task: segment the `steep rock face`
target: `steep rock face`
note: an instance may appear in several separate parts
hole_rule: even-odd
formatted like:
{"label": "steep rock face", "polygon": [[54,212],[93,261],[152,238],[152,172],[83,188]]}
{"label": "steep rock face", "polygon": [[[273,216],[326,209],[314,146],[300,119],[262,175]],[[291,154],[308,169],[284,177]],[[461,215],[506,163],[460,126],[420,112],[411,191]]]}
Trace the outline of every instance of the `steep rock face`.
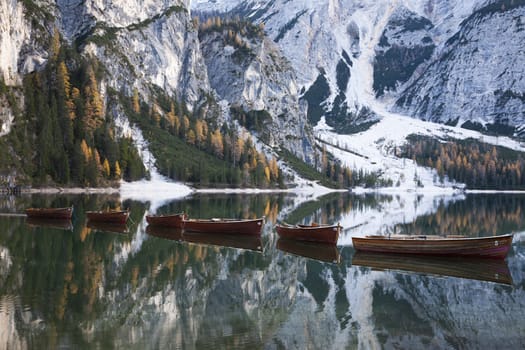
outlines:
{"label": "steep rock face", "polygon": [[313,138],[311,129],[306,121],[306,112],[304,106],[300,104],[295,74],[288,61],[283,57],[278,48],[272,41],[263,36],[237,36],[237,43],[222,31],[211,31],[201,35],[201,42],[203,54],[207,65],[211,86],[223,100],[227,100],[234,109],[239,109],[253,115],[246,118],[257,118],[258,120],[248,122],[259,126],[260,138],[272,147],[283,147],[293,151],[299,157],[310,163],[313,162]]}
{"label": "steep rock face", "polygon": [[[242,16],[247,16],[256,23],[264,22],[267,33],[279,46],[297,73],[297,81],[308,105],[310,123],[316,123],[322,115],[326,115],[328,124],[338,127],[351,123],[360,123],[376,119],[376,115],[368,110],[359,95],[363,89],[371,90],[372,71],[370,65],[369,58],[374,46],[368,41],[377,39],[371,37],[376,33],[369,28],[362,29],[363,20],[369,21],[361,5],[342,1],[330,1],[314,2],[306,1],[277,1],[268,2],[258,1],[244,2],[231,11]],[[231,9],[230,2],[205,3],[201,1],[194,4],[196,10],[214,9]],[[370,20],[374,22],[382,21],[382,17],[378,15]]]}
{"label": "steep rock face", "polygon": [[0,0],[0,12],[3,18],[0,22],[0,75],[7,86],[21,83],[18,73],[18,63],[20,52],[25,41],[29,39],[30,27],[26,21],[23,13],[24,9],[23,5],[16,1],[6,0]]}
{"label": "steep rock face", "polygon": [[[344,125],[373,122],[385,107],[421,119],[447,123],[456,121],[520,126],[523,118],[523,48],[522,13],[523,1],[497,0],[439,1],[349,1],[327,0],[321,2],[276,0],[271,2],[258,0],[246,1],[241,4],[228,0],[217,1],[199,0],[192,3],[193,8],[199,10],[215,10],[236,13],[251,19],[256,23],[264,22],[266,31],[280,47],[298,74],[298,83],[308,104],[308,115],[311,123],[317,123],[323,115],[340,133]],[[388,90],[387,98],[376,100]]]}
{"label": "steep rock face", "polygon": [[432,29],[433,25],[429,20],[414,13],[404,8],[399,8],[390,18],[377,46],[374,63],[374,90],[377,96],[381,96],[388,90],[395,90],[397,85],[407,81],[419,65],[430,58],[435,48],[435,46],[429,32]]}
{"label": "steep rock face", "polygon": [[513,6],[504,1],[499,1],[475,12],[462,23],[459,31],[449,39],[439,57],[429,65],[425,72],[408,86],[396,103],[398,109],[419,118],[438,122],[462,125],[466,122],[484,124],[502,124],[518,127],[523,126],[525,114],[525,83],[524,74],[525,58],[523,54],[525,39],[525,24],[523,20],[525,13],[525,2],[513,2]]}
{"label": "steep rock face", "polygon": [[[33,25],[26,17],[27,10],[22,3],[15,0],[0,0],[0,80],[5,87],[5,91],[0,91],[0,137],[9,133],[14,122],[15,115],[13,103],[23,106],[23,94],[16,88],[22,84],[23,75],[41,68],[47,60],[48,52],[44,47],[49,44],[49,36],[45,28],[48,21],[45,14],[41,13],[33,14],[39,25]],[[11,97],[11,102],[7,95],[8,93]]]}
{"label": "steep rock face", "polygon": [[190,109],[209,89],[204,62],[201,55],[197,35],[197,31],[194,27],[187,9],[188,1],[164,1],[160,3],[153,1],[84,1],[70,0],[44,1],[32,4],[32,9],[24,9],[23,5],[15,1],[2,0],[0,10],[3,15],[0,30],[0,71],[7,83],[21,84],[21,75],[42,67],[46,63],[48,56],[49,39],[55,25],[66,40],[77,43],[85,54],[96,56],[108,70],[107,85],[121,91],[129,93],[135,86],[148,99],[151,85],[155,85],[170,95],[175,95],[186,102]]}
{"label": "steep rock face", "polygon": [[122,1],[113,2],[99,1],[84,2],[70,1],[58,1],[58,5],[61,13],[61,24],[68,39],[88,43],[84,51],[93,54],[107,67],[110,74],[109,85],[118,90],[123,90],[129,94],[132,87],[136,87],[144,95],[148,96],[148,86],[154,85],[186,102],[191,109],[209,88],[205,67],[200,52],[196,30],[192,23],[184,2],[180,1],[175,3],[166,1],[159,3],[152,1],[130,3]]}
{"label": "steep rock face", "polygon": [[126,1],[122,0],[111,1],[107,0],[92,0],[88,1],[78,0],[56,0],[56,4],[61,16],[61,26],[66,37],[73,39],[83,34],[98,23],[102,23],[106,26],[111,27],[123,28],[161,15],[173,6],[182,6],[187,8],[189,4],[189,0],[179,0],[175,1],[165,0],[160,1],[150,0],[141,1],[137,0]]}
{"label": "steep rock face", "polygon": [[[101,60],[107,68],[112,79],[109,84],[117,90],[127,89],[127,94],[131,94],[131,88],[135,87],[147,96],[148,86],[155,85],[169,95],[175,95],[181,100],[185,101],[190,109],[209,89],[209,85],[204,62],[201,54],[196,30],[193,25],[185,8],[177,6],[169,9],[154,20],[141,22],[124,28],[118,29],[105,28],[94,31],[90,42],[86,47],[85,51],[93,54]],[[105,45],[105,39],[113,35],[114,39]]]}
{"label": "steep rock face", "polygon": [[8,101],[5,97],[0,95],[0,137],[5,135],[10,132],[11,127],[14,117],[13,113]]}

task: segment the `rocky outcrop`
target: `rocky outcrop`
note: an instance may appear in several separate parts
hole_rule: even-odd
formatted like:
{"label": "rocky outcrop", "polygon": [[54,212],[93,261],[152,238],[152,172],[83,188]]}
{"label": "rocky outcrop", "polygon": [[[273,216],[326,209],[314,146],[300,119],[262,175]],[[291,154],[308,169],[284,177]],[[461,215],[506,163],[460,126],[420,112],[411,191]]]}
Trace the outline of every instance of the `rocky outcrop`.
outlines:
{"label": "rocky outcrop", "polygon": [[258,0],[247,1],[238,6],[230,0],[215,1],[197,0],[191,5],[199,10],[227,11],[251,18],[255,23],[263,22],[267,33],[279,46],[297,73],[299,86],[308,105],[309,122],[316,124],[324,115],[328,124],[336,127],[339,132],[352,131],[355,125],[373,122],[385,107],[421,119],[488,129],[499,133],[521,131],[524,118],[523,56],[523,1],[508,0],[424,1],[361,1],[357,3],[329,0],[314,3],[304,0],[293,1],[277,0],[269,2]]}
{"label": "rocky outcrop", "polygon": [[108,84],[119,91],[123,90],[130,96],[132,88],[137,88],[143,96],[148,96],[150,87],[155,86],[168,95],[177,96],[179,100],[185,101],[190,109],[210,90],[204,62],[200,50],[197,33],[188,13],[184,7],[176,6],[168,9],[156,18],[133,24],[123,28],[103,27],[94,29],[86,39],[85,52],[93,55],[103,62],[109,73]]}
{"label": "rocky outcrop", "polygon": [[429,20],[414,13],[405,8],[399,8],[390,18],[380,39],[376,51],[374,63],[374,82],[373,86],[376,96],[380,96],[389,90],[396,90],[397,86],[406,82],[412,75],[419,65],[425,62],[431,57],[435,47],[430,31],[434,26]]}
{"label": "rocky outcrop", "polygon": [[253,27],[244,31],[245,35],[232,31],[226,24],[224,29],[204,31],[201,35],[201,44],[206,63],[211,86],[222,100],[226,100],[233,114],[245,114],[245,120],[240,124],[247,125],[257,133],[260,139],[270,146],[276,148],[285,148],[307,162],[313,164],[315,154],[313,136],[311,128],[307,123],[305,106],[300,103],[295,73],[286,58],[283,57],[278,47],[258,29]]}
{"label": "rocky outcrop", "polygon": [[414,117],[437,122],[461,125],[466,124],[492,127],[495,132],[499,125],[521,128],[525,121],[525,81],[524,76],[525,56],[523,52],[525,40],[525,24],[523,20],[525,13],[525,1],[499,1],[475,12],[463,21],[458,32],[447,41],[444,48],[420,76],[412,80],[396,102],[397,110],[409,113]]}

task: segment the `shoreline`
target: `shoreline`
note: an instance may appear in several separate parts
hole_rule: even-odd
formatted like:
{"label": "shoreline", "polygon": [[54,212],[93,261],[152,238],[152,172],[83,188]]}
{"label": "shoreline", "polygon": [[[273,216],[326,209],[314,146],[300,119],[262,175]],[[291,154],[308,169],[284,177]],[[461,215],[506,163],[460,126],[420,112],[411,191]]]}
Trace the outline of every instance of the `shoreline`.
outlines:
{"label": "shoreline", "polygon": [[110,187],[104,187],[96,188],[90,187],[86,188],[78,187],[67,188],[59,187],[46,187],[44,188],[32,188],[28,190],[23,190],[19,193],[24,194],[113,194],[120,193],[120,188]]}
{"label": "shoreline", "polygon": [[[412,189],[414,188],[398,188],[394,187],[374,188],[368,188],[358,187],[346,189],[333,189],[318,185],[309,186],[301,185],[291,188],[275,188],[271,189],[259,188],[196,188],[180,183],[169,183],[186,187],[189,193],[216,194],[260,194],[283,193],[320,193],[349,192],[355,194],[380,193],[378,194],[399,194],[406,193],[446,195],[469,194],[525,194],[525,190],[501,190],[479,189],[464,189],[437,187]],[[17,194],[23,195],[26,194],[48,194],[52,195],[57,194],[122,194],[126,192],[122,185],[118,187],[50,187],[23,189]],[[126,187],[135,183],[124,183]],[[9,195],[7,191],[0,194]]]}

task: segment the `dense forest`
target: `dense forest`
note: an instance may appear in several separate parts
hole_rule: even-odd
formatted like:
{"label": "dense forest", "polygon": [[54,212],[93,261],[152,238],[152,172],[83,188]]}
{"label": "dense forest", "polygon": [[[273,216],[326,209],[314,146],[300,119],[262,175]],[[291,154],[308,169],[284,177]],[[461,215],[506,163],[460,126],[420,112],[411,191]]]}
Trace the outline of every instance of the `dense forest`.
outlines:
{"label": "dense forest", "polygon": [[445,177],[465,184],[470,189],[489,189],[506,190],[525,189],[525,179],[523,175],[525,170],[525,163],[521,153],[504,147],[485,144],[473,139],[459,140],[452,142],[445,142],[428,137],[412,135],[408,139],[409,141],[399,156],[413,159],[420,165],[436,168],[440,181],[444,181]]}
{"label": "dense forest", "polygon": [[[213,96],[208,96],[190,109],[174,96],[168,96],[158,88],[151,87],[147,97],[134,90],[131,95],[107,86],[102,96],[101,82],[105,79],[106,70],[98,60],[81,56],[77,47],[64,42],[56,29],[49,42],[49,58],[42,70],[26,75],[21,88],[8,87],[0,80],[0,96],[13,112],[15,119],[10,132],[0,139],[0,145],[5,151],[0,154],[0,185],[7,185],[8,175],[15,175],[16,185],[45,186],[116,186],[120,179],[130,181],[148,177],[153,166],[169,178],[199,187],[249,187],[268,188],[285,187],[292,179],[286,178],[280,168],[277,156],[303,177],[330,187],[347,188],[358,186],[371,187],[390,184],[380,180],[379,174],[350,170],[320,147],[314,164],[306,164],[285,149],[275,150],[277,155],[268,157],[245,130],[261,135],[272,117],[267,111],[247,111],[238,105],[231,108],[232,121],[218,124],[219,109]],[[250,53],[250,43],[243,38],[263,36],[263,28],[238,19],[224,20],[209,18],[201,26],[201,33],[217,30],[223,33],[224,39],[245,55]],[[114,116],[106,113],[115,110],[123,111],[131,123],[139,126],[157,160],[155,164],[143,164],[132,139],[115,134]]]}
{"label": "dense forest", "polygon": [[130,138],[116,138],[112,121],[105,116],[103,99],[100,94],[99,80],[104,72],[96,60],[83,58],[66,45],[62,45],[59,34],[56,30],[50,45],[50,56],[46,67],[41,71],[24,76],[23,87],[24,107],[18,106],[11,92],[3,85],[2,92],[7,95],[12,109],[15,113],[15,122],[11,132],[0,140],[5,151],[0,154],[1,169],[5,173],[16,171],[18,184],[53,185],[107,186],[122,178],[126,180],[135,180],[147,176],[146,171]]}

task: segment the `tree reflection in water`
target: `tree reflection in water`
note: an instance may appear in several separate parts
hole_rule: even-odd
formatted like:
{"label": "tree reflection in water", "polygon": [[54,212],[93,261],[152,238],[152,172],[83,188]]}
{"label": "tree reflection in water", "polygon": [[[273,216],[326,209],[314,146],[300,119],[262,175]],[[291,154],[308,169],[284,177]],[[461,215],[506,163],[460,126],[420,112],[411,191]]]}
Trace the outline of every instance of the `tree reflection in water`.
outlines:
{"label": "tree reflection in water", "polygon": [[[408,348],[429,347],[488,347],[523,348],[525,309],[523,245],[516,242],[505,266],[512,276],[511,284],[427,271],[401,272],[403,264],[394,268],[353,266],[354,250],[346,245],[335,248],[339,264],[324,258],[323,251],[310,247],[305,250],[279,243],[273,226],[277,220],[332,222],[358,212],[379,212],[396,197],[332,195],[293,208],[294,198],[287,195],[264,195],[255,196],[202,195],[171,203],[157,210],[163,213],[184,211],[196,217],[255,217],[266,215],[268,220],[255,250],[240,238],[185,237],[183,232],[152,232],[143,219],[149,205],[135,202],[119,203],[114,197],[80,196],[54,199],[56,205],[75,204],[73,230],[66,227],[28,223],[21,217],[0,217],[0,296],[1,348],[119,347],[212,349],[265,348],[316,348],[399,347]],[[438,203],[435,210],[397,228],[409,232],[439,232],[445,230],[474,230],[471,234],[490,233],[488,222],[499,231],[524,231],[521,215],[525,202],[521,196],[470,197],[447,205]],[[131,208],[131,219],[126,234],[86,227],[83,212],[110,205]],[[24,197],[15,203],[20,208],[36,204]],[[420,262],[402,261],[406,265],[426,265]],[[451,267],[456,270],[464,266],[464,261]],[[381,264],[382,259],[376,257],[368,261]],[[43,203],[53,199],[35,199]]]}

